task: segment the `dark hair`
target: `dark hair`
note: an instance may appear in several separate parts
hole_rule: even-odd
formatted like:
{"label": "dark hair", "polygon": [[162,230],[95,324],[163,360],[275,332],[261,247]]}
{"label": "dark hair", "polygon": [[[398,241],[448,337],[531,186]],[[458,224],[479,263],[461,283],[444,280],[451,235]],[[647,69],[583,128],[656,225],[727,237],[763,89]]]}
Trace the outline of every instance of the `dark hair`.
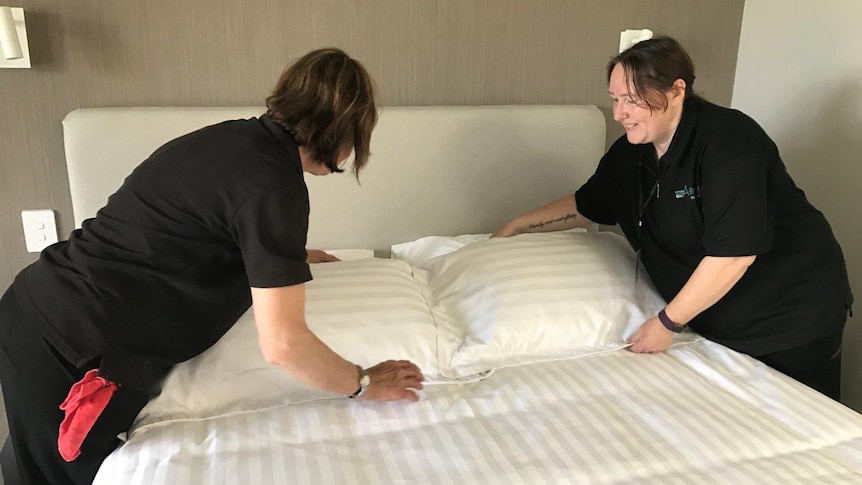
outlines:
{"label": "dark hair", "polygon": [[369,159],[371,134],[377,122],[377,113],[374,100],[372,80],[361,64],[339,49],[329,48],[312,51],[300,58],[287,68],[279,79],[273,92],[266,100],[267,115],[287,129],[300,145],[307,147],[314,158],[335,173],[343,172],[338,166],[338,154],[344,149],[352,146],[355,156],[353,171],[356,177]]}
{"label": "dark hair", "polygon": [[695,78],[693,62],[688,54],[676,40],[667,36],[660,36],[655,38],[639,42],[610,60],[607,67],[607,77],[609,82],[614,67],[618,64],[622,65],[624,70],[626,83],[633,86],[637,97],[645,102],[651,110],[663,110],[667,108],[667,99],[663,94],[672,88],[675,81],[681,78],[686,84],[685,97],[694,96],[693,85]]}

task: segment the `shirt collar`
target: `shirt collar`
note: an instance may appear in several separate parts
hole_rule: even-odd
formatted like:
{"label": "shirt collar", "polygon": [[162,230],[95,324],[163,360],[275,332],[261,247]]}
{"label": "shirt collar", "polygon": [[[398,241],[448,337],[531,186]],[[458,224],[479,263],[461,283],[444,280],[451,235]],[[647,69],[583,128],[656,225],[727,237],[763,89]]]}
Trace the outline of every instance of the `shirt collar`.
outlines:
{"label": "shirt collar", "polygon": [[302,167],[299,154],[298,144],[292,134],[284,127],[269,116],[265,114],[258,118],[264,126],[273,136],[279,143],[282,148],[286,151],[288,157],[298,170],[302,174]]}
{"label": "shirt collar", "polygon": [[692,96],[685,99],[683,106],[683,110],[679,124],[676,129],[670,146],[665,154],[662,158],[662,162],[668,165],[677,165],[682,164],[686,157],[685,156],[693,140],[697,122],[697,115],[699,111],[701,103],[701,99],[696,96]]}

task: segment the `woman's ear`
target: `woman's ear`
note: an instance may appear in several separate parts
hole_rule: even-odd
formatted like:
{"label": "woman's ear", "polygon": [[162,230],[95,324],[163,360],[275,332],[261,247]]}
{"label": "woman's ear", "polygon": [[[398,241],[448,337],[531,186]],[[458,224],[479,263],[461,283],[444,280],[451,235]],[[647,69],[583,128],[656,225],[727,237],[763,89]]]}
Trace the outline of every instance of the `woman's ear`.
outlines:
{"label": "woman's ear", "polygon": [[685,81],[682,79],[677,79],[674,83],[670,90],[669,95],[669,101],[673,103],[674,102],[678,102],[680,103],[684,100],[687,86]]}

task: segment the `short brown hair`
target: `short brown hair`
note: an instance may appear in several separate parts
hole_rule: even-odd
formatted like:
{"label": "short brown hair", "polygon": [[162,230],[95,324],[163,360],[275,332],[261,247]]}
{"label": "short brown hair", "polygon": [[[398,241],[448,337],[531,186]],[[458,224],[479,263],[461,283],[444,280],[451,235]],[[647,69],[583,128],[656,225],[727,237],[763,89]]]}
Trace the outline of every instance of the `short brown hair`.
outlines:
{"label": "short brown hair", "polygon": [[328,48],[313,51],[296,60],[281,75],[272,94],[266,99],[267,115],[287,129],[300,145],[307,147],[315,159],[334,172],[343,172],[337,165],[339,152],[352,145],[355,156],[353,171],[356,177],[369,159],[371,134],[377,122],[377,113],[374,100],[372,80],[361,64],[339,49]]}
{"label": "short brown hair", "polygon": [[676,40],[667,36],[660,36],[655,38],[640,42],[611,59],[607,67],[607,78],[609,83],[613,68],[618,64],[622,65],[624,70],[626,83],[632,85],[638,98],[644,101],[651,110],[665,110],[667,106],[667,99],[663,94],[672,88],[675,81],[681,78],[686,84],[686,97],[694,96],[693,85],[695,78],[693,62],[688,54]]}

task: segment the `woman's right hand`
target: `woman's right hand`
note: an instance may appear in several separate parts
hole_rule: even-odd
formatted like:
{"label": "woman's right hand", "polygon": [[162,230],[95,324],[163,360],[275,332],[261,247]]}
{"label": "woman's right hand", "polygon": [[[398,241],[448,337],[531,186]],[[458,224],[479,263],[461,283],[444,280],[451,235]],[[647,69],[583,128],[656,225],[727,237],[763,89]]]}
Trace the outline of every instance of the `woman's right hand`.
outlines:
{"label": "woman's right hand", "polygon": [[496,231],[490,235],[491,238],[502,237],[510,237],[516,235],[520,233],[517,229],[517,227],[514,220],[507,223]]}
{"label": "woman's right hand", "polygon": [[387,401],[402,400],[418,401],[419,397],[414,389],[421,390],[423,386],[422,382],[424,378],[418,366],[409,361],[403,360],[389,360],[380,363],[366,370],[366,372],[370,378],[370,385],[360,399],[371,401]]}

